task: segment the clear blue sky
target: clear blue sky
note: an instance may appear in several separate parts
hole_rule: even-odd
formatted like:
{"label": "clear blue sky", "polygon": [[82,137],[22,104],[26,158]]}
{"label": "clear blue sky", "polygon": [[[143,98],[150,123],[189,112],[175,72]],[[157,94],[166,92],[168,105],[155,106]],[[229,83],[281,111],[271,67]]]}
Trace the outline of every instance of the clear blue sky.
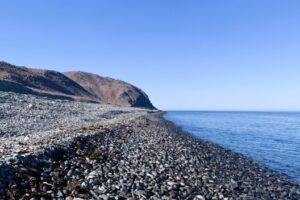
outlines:
{"label": "clear blue sky", "polygon": [[50,0],[46,1],[34,0],[2,0],[0,4],[0,59],[18,65],[46,68],[62,71],[76,70],[87,71],[128,81],[144,90],[159,109],[236,110],[300,110],[300,1],[296,0],[218,0],[197,0],[193,1],[161,0],[137,1],[125,0],[80,0]]}

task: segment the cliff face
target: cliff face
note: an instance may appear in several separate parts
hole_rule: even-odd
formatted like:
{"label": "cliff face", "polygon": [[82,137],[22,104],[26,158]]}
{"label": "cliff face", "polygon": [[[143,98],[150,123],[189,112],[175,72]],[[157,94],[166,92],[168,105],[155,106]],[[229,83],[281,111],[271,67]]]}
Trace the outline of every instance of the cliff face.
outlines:
{"label": "cliff face", "polygon": [[155,109],[148,97],[142,90],[132,85],[122,81],[113,79],[112,78],[102,77],[98,75],[85,72],[65,72],[64,75],[81,85],[83,88],[103,102],[109,104],[123,106],[138,107],[142,107],[151,109]]}
{"label": "cliff face", "polygon": [[115,105],[131,107],[140,107],[154,109],[154,107],[151,103],[147,95],[141,90],[132,85],[121,81],[99,76],[98,75],[82,72],[67,72],[63,74],[59,72],[48,70],[33,69],[24,67],[15,66],[5,62],[0,62],[0,90],[5,91],[12,91],[21,93],[59,95],[63,97],[71,97],[74,99],[80,99]]}

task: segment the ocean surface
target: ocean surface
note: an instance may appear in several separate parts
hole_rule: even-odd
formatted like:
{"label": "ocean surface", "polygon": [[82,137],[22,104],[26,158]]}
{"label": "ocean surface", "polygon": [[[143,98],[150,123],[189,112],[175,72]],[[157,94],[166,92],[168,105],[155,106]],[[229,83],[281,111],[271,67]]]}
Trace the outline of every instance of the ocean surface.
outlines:
{"label": "ocean surface", "polygon": [[297,182],[300,182],[300,112],[207,112],[173,111],[165,113],[164,118],[173,122],[184,130],[202,139],[206,140],[247,156],[274,170],[288,175]]}

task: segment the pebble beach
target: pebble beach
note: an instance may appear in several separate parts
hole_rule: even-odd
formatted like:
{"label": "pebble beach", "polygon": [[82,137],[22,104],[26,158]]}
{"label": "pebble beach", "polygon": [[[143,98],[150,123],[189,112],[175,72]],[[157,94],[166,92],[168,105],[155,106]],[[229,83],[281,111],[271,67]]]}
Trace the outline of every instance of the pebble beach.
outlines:
{"label": "pebble beach", "polygon": [[183,199],[204,200],[213,199],[217,200],[252,199],[300,199],[300,186],[285,175],[274,172],[252,160],[219,146],[193,137],[162,118],[163,112],[140,109],[116,107],[112,106],[63,100],[52,100],[34,96],[1,92],[0,123],[1,130],[0,141],[0,199],[19,199],[40,200],[51,199],[64,200],[97,199]]}

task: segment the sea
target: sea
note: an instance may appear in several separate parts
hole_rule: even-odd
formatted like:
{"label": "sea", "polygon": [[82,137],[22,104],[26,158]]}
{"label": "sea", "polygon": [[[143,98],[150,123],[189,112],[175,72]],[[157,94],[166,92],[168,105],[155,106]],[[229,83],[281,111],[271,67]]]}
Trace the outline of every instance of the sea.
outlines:
{"label": "sea", "polygon": [[242,154],[275,171],[286,174],[296,182],[300,182],[300,112],[228,112],[222,111],[218,112],[212,111],[170,111],[165,113],[164,118],[172,122],[179,127],[200,139],[208,141],[219,145],[223,147]]}

